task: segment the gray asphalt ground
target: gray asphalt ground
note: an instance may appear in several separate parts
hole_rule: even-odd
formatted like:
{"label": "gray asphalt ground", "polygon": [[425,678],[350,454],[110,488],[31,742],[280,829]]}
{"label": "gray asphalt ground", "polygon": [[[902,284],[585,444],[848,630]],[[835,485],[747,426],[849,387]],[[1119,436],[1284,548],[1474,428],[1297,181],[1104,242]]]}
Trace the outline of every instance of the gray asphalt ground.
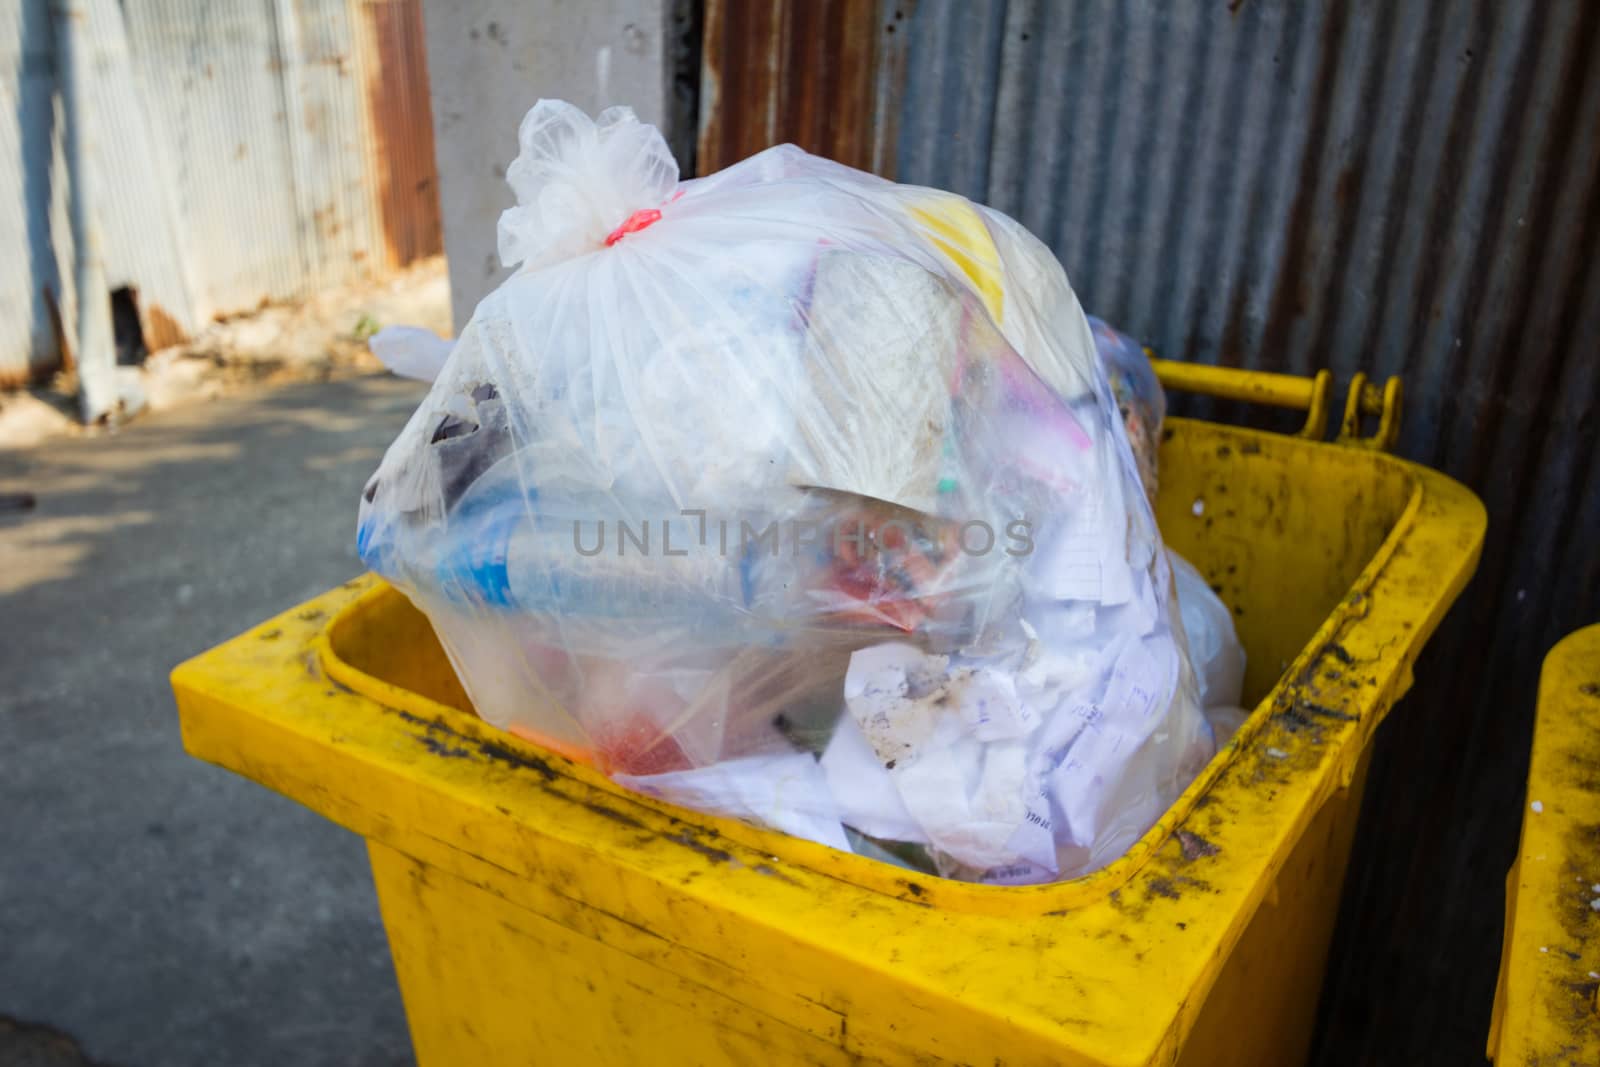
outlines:
{"label": "gray asphalt ground", "polygon": [[184,754],[167,674],[176,663],[360,572],[353,545],[358,491],[421,394],[420,387],[384,376],[283,387],[151,416],[110,437],[59,439],[25,452],[0,453],[0,494],[32,493],[33,508],[0,510],[0,1063],[163,1065],[393,1064],[410,1062],[409,1039],[361,840],[286,799]]}

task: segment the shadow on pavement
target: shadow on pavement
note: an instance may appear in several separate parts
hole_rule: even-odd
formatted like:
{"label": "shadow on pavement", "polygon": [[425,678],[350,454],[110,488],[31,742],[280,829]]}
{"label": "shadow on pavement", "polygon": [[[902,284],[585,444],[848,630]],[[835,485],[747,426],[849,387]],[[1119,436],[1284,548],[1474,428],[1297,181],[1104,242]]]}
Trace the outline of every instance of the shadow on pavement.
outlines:
{"label": "shadow on pavement", "polygon": [[0,453],[0,494],[31,493],[32,508],[0,510],[0,804],[0,956],[0,1013],[69,1033],[89,1058],[124,1064],[384,1064],[410,1062],[409,1040],[361,841],[291,802],[183,754],[167,674],[176,663],[360,571],[353,548],[358,492],[421,395],[420,386],[386,377],[356,377],[221,399],[150,417],[111,437],[61,439],[25,452]]}

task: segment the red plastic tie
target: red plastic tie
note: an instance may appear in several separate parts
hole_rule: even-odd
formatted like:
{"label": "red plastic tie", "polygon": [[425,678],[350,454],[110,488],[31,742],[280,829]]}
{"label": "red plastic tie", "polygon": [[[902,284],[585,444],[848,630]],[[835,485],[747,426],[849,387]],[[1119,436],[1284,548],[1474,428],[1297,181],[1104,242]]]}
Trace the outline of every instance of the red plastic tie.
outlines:
{"label": "red plastic tie", "polygon": [[661,210],[651,208],[638,210],[632,213],[626,220],[606,237],[604,243],[606,247],[611,247],[626,235],[632,233],[637,232],[649,226],[661,218]]}

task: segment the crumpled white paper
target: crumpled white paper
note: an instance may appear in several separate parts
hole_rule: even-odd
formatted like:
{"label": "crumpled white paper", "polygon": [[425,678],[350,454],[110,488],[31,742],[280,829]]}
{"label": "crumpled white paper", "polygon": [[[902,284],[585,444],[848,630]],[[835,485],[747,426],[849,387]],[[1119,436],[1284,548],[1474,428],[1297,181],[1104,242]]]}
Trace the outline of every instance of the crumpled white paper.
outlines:
{"label": "crumpled white paper", "polygon": [[686,770],[646,776],[616,775],[614,780],[641,793],[684,806],[755,821],[792,835],[849,852],[849,844],[836,812],[830,810],[828,786],[815,758],[809,754],[797,752],[737,759]]}

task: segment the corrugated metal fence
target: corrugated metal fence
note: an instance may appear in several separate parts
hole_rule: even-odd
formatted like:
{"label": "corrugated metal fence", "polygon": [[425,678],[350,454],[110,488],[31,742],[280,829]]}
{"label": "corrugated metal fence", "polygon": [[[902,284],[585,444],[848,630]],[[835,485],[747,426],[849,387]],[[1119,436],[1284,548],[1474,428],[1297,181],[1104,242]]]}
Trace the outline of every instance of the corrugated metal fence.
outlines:
{"label": "corrugated metal fence", "polygon": [[[437,195],[419,0],[92,0],[88,30],[96,74],[91,101],[104,202],[96,206],[105,235],[106,284],[136,290],[146,341],[154,347],[177,339],[212,318],[393,268],[440,249]],[[72,251],[65,210],[70,190],[62,160],[55,46],[49,0],[16,0],[0,6],[0,243],[19,252],[0,261],[0,381],[17,381],[55,367],[59,358],[51,301],[73,322]]]}
{"label": "corrugated metal fence", "polygon": [[[780,61],[800,47],[769,26],[764,36],[706,38],[706,69],[758,71],[757,92],[706,103],[717,124],[701,158],[720,166],[719,146],[794,140],[908,181],[954,189],[1015,215],[1056,249],[1087,307],[1176,358],[1282,371],[1403,375],[1408,389],[1400,453],[1461,478],[1485,499],[1492,520],[1480,573],[1419,666],[1415,692],[1382,732],[1324,997],[1316,1063],[1463,1063],[1481,1060],[1498,957],[1505,872],[1515,851],[1539,659],[1561,634],[1600,617],[1600,369],[1600,63],[1600,6],[1583,0],[1508,5],[1488,0],[1412,0],[1367,4],[1320,0],[972,2],[884,0],[875,6],[837,5],[835,33],[873,65],[850,82],[875,84],[877,134],[859,136],[860,119],[831,124],[805,103],[838,93],[809,67]],[[1190,404],[1187,411],[1239,419],[1242,411]],[[872,149],[889,132],[894,158]]]}

